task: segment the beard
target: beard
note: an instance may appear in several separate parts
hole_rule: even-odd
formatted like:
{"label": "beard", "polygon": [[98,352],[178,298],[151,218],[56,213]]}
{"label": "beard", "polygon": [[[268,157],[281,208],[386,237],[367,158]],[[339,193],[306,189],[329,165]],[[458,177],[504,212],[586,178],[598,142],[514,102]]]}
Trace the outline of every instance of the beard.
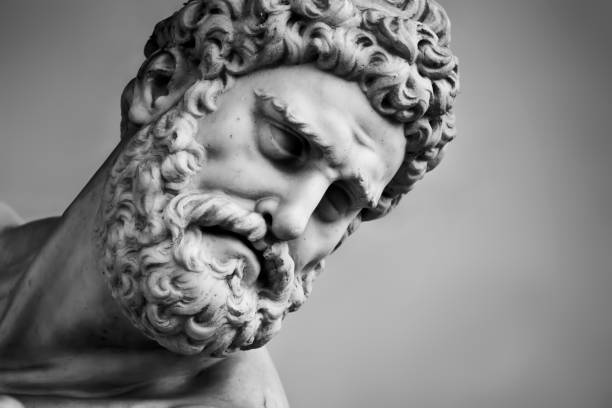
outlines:
{"label": "beard", "polygon": [[296,271],[287,243],[271,240],[267,233],[266,222],[260,214],[244,209],[223,193],[202,191],[193,188],[190,183],[194,175],[205,170],[205,148],[196,141],[197,119],[191,114],[176,108],[161,117],[157,122],[134,135],[112,168],[104,193],[98,235],[98,242],[102,257],[102,266],[113,295],[130,321],[146,335],[171,351],[183,354],[204,353],[211,356],[221,356],[239,349],[249,349],[264,345],[277,333],[286,314],[299,308],[310,293],[313,280],[323,268],[323,263],[308,271]]}

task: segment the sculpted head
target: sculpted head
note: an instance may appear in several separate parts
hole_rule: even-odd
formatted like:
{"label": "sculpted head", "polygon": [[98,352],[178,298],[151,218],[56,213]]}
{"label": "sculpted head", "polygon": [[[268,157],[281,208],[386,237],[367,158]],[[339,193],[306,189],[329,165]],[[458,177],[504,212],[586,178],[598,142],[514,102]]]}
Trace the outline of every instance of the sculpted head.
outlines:
{"label": "sculpted head", "polygon": [[440,5],[427,0],[191,0],[176,14],[158,24],[145,48],[146,60],[136,78],[127,85],[122,98],[122,136],[127,144],[113,166],[106,187],[100,215],[99,241],[104,270],[113,294],[134,325],[169,350],[185,354],[204,353],[215,356],[263,345],[277,332],[286,313],[298,309],[311,291],[312,281],[323,268],[325,259],[360,223],[386,215],[425,173],[439,163],[444,146],[455,136],[452,106],[458,88],[457,61],[448,48],[450,23]]}

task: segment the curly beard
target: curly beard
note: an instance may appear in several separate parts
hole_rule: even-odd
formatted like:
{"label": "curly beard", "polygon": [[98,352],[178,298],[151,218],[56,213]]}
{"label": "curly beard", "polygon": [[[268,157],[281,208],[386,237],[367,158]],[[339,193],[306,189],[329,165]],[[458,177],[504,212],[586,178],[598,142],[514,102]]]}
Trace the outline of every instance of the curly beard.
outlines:
{"label": "curly beard", "polygon": [[[277,333],[286,314],[299,308],[311,291],[312,281],[323,268],[322,262],[312,270],[296,273],[286,242],[272,242],[267,236],[266,222],[259,214],[243,209],[223,193],[197,191],[189,185],[195,173],[205,171],[205,148],[196,141],[197,119],[189,113],[175,108],[135,135],[112,168],[103,199],[101,215],[101,227],[98,235],[104,272],[114,297],[133,324],[161,345],[174,352],[184,354],[204,353],[213,356],[221,356],[238,349],[261,347]],[[220,240],[224,242],[239,242],[243,251],[222,251],[222,256],[206,249]],[[258,259],[259,267],[253,267],[252,259]]]}

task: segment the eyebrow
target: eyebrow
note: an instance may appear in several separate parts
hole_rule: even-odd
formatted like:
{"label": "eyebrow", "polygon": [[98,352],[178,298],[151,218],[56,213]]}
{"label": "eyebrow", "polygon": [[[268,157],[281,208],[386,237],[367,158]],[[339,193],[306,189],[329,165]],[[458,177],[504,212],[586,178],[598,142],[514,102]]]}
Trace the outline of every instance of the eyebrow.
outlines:
{"label": "eyebrow", "polygon": [[[308,124],[306,120],[298,116],[288,103],[262,89],[254,89],[254,94],[258,103],[258,111],[268,119],[308,139],[308,141],[321,151],[325,159],[329,161],[332,167],[341,167],[342,161],[333,145],[320,134],[315,131],[312,125]],[[377,206],[381,194],[376,194],[369,181],[360,171],[356,171],[347,181],[350,185],[351,194],[357,195],[357,199],[366,203],[369,207],[373,208]],[[370,147],[370,144],[363,139],[369,139],[366,135],[356,135],[353,130],[353,136],[359,144]],[[266,107],[270,108],[281,116],[283,123],[279,123],[278,119],[271,117],[269,111]]]}
{"label": "eyebrow", "polygon": [[270,108],[281,116],[283,120],[281,124],[293,131],[305,137],[317,148],[321,151],[326,159],[330,161],[331,165],[338,168],[342,163],[335,148],[321,135],[314,130],[312,126],[308,124],[305,120],[297,116],[294,111],[290,108],[288,104],[277,97],[260,89],[255,89],[254,92],[259,104],[259,112],[268,118],[278,123],[277,119],[270,116],[269,111],[266,107]]}

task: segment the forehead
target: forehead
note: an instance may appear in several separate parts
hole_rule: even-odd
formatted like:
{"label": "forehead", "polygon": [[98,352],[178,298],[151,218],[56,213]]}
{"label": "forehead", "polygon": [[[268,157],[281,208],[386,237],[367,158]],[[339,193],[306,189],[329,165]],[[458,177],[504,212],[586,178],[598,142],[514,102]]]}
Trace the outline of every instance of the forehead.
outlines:
{"label": "forehead", "polygon": [[310,65],[301,65],[275,68],[261,71],[238,79],[235,89],[231,90],[247,98],[251,98],[254,90],[259,89],[271,94],[287,104],[291,113],[312,127],[314,131],[327,138],[341,140],[336,136],[349,134],[354,135],[356,139],[366,143],[375,152],[381,167],[380,181],[388,183],[401,164],[404,154],[405,140],[402,124],[394,122],[384,117],[374,110],[367,98],[357,84],[320,70]]}

